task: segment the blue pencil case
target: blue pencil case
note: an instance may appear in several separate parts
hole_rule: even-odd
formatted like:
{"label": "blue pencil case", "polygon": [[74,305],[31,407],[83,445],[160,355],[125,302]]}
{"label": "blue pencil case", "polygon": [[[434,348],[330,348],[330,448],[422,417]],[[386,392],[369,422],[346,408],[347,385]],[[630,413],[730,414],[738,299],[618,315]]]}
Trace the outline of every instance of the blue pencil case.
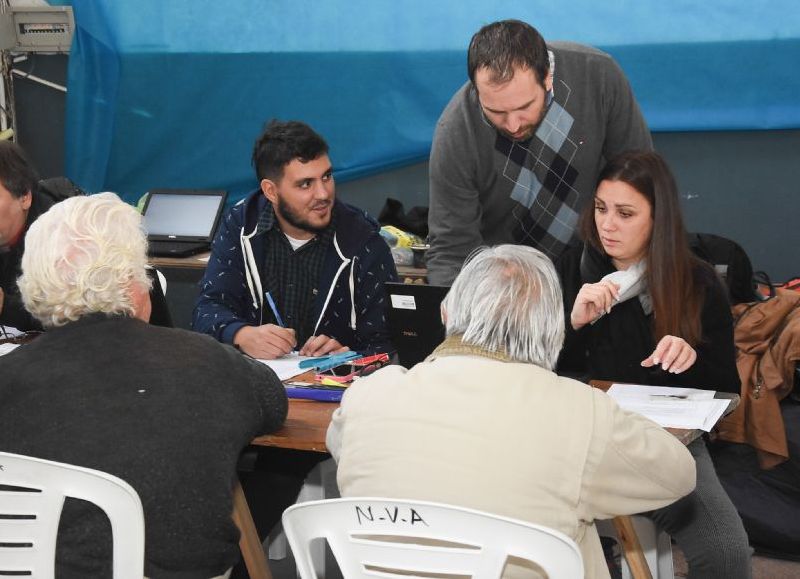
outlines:
{"label": "blue pencil case", "polygon": [[305,399],[329,402],[340,402],[345,389],[318,387],[284,386],[288,398]]}

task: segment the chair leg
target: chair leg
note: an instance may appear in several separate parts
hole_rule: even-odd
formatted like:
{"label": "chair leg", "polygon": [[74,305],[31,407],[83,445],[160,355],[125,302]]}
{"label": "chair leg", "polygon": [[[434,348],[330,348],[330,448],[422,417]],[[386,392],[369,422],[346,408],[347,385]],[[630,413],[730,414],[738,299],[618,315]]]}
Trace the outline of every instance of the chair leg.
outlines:
{"label": "chair leg", "polygon": [[[321,462],[309,473],[299,494],[297,502],[303,502],[326,499],[325,489],[331,478],[335,481],[336,467],[336,462],[331,458]],[[325,554],[326,544],[324,540],[316,540],[312,545],[310,549],[311,556],[317,577],[325,577]]]}
{"label": "chair leg", "polygon": [[283,559],[287,556],[288,548],[288,543],[284,532],[281,523],[277,523],[268,538],[268,551],[270,560],[279,560]]}
{"label": "chair leg", "polygon": [[[671,541],[668,534],[658,529],[653,521],[643,516],[636,515],[628,517],[616,517],[613,524],[609,521],[596,521],[599,534],[603,536],[611,536],[617,538],[622,544],[626,541],[625,537],[620,538],[620,534],[625,534],[630,538],[632,530],[638,544],[638,553],[626,553],[626,556],[633,556],[635,560],[633,566],[625,559],[622,565],[622,579],[638,579],[642,577],[651,577],[655,579],[674,579],[674,569],[672,555]],[[618,519],[628,519],[631,525],[620,532],[616,524]],[[623,545],[623,549],[631,549],[630,545]],[[637,567],[636,559],[640,562]],[[643,554],[644,561],[640,560]]]}
{"label": "chair leg", "polygon": [[[321,462],[310,471],[298,495],[297,503],[332,498],[327,496],[326,487],[336,483],[336,463],[332,458]],[[276,560],[285,558],[287,553],[287,540],[282,528],[279,523],[270,535],[269,542],[269,559]],[[320,540],[311,546],[311,555],[317,577],[325,577],[325,542]]]}

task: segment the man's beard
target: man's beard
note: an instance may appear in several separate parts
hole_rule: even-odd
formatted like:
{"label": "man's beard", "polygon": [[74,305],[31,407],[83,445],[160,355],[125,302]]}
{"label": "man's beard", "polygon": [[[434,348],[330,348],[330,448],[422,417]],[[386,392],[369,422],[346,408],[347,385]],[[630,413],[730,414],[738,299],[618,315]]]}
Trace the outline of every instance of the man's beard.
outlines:
{"label": "man's beard", "polygon": [[513,141],[519,142],[528,140],[532,137],[539,125],[530,125],[526,130],[524,134],[520,136],[514,136],[508,133],[508,132],[497,127],[495,127],[497,131],[507,138]]}
{"label": "man's beard", "polygon": [[330,219],[323,226],[315,226],[295,213],[289,205],[284,200],[281,196],[278,196],[278,202],[277,209],[281,216],[292,226],[316,235],[321,233],[327,228],[330,223]]}

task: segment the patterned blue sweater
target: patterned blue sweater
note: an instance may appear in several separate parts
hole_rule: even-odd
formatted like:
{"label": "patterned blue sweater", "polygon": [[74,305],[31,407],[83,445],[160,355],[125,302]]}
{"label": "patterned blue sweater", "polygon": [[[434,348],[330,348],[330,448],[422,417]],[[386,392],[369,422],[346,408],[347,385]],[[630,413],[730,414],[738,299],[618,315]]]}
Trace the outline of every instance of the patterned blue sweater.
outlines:
{"label": "patterned blue sweater", "polygon": [[[312,311],[315,321],[315,335],[324,334],[359,352],[394,351],[389,339],[386,319],[387,305],[384,282],[397,280],[397,274],[389,248],[379,234],[379,224],[365,212],[337,200],[333,208],[336,231],[324,261],[318,292]],[[260,268],[264,261],[266,231],[259,228],[259,218],[269,203],[258,189],[227,212],[212,246],[212,251],[193,316],[193,329],[211,335],[221,342],[232,343],[235,333],[245,325],[259,326],[269,317],[269,307],[264,298],[264,278]]]}

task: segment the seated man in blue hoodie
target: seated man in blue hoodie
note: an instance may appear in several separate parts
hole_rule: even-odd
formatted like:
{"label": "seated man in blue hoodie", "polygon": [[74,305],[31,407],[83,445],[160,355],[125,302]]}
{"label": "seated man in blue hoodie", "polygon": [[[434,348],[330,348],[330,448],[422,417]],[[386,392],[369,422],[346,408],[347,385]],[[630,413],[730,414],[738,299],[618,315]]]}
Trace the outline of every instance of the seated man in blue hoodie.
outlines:
{"label": "seated man in blue hoodie", "polygon": [[[193,317],[193,327],[256,358],[272,359],[297,349],[304,355],[316,356],[350,349],[361,353],[392,352],[387,330],[384,282],[398,279],[389,248],[379,234],[379,224],[363,211],[336,200],[332,167],[326,142],[306,124],[294,121],[282,122],[272,120],[255,143],[252,160],[261,187],[225,213],[214,243]],[[260,537],[264,538],[286,507],[294,502],[307,474],[325,455],[257,446],[257,459],[250,472],[239,473]],[[232,577],[244,576],[238,568]]]}
{"label": "seated man in blue hoodie", "polygon": [[225,215],[213,245],[211,255],[194,312],[193,327],[256,358],[272,359],[297,349],[304,355],[321,355],[350,349],[363,353],[391,350],[386,323],[386,299],[383,282],[397,280],[396,270],[388,247],[379,234],[379,225],[363,211],[336,200],[333,175],[326,142],[304,122],[272,120],[256,142],[252,160],[261,186]]}

